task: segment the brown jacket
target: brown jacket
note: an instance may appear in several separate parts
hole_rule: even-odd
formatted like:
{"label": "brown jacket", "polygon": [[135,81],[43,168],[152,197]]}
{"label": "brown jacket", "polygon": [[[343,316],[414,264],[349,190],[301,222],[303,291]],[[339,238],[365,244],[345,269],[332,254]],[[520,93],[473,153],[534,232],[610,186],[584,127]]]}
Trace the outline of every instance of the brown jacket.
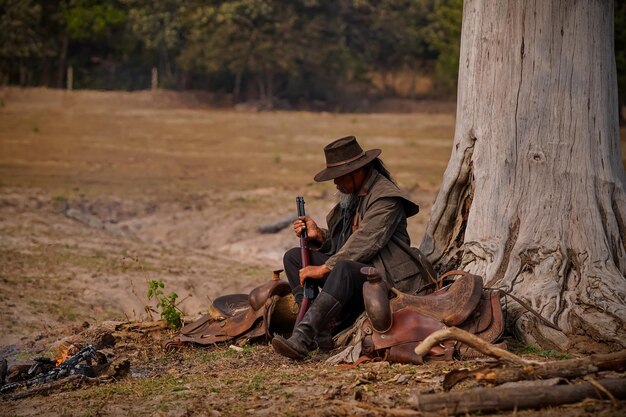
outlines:
{"label": "brown jacket", "polygon": [[[357,226],[344,245],[329,258],[325,265],[332,269],[339,260],[350,260],[374,265],[389,285],[405,292],[413,292],[422,284],[416,279],[419,271],[415,261],[392,240],[392,236],[410,246],[410,240],[407,230],[407,218],[418,213],[419,207],[414,203],[394,184],[375,170],[365,185],[366,194],[361,197],[357,211]],[[328,229],[322,229],[324,240],[322,245],[318,250],[322,252],[330,251],[334,240],[338,240],[341,232],[341,209],[337,204],[327,216]]]}

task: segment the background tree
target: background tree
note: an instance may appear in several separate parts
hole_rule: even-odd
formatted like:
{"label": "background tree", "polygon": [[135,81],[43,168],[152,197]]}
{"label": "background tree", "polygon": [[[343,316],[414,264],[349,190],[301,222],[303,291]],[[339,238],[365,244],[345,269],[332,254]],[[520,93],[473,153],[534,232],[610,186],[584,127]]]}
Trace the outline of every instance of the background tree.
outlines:
{"label": "background tree", "polygon": [[149,68],[157,66],[159,70],[160,86],[167,87],[173,87],[177,85],[176,56],[177,51],[182,47],[184,38],[184,29],[181,24],[181,17],[185,10],[185,2],[178,0],[156,0],[152,1],[134,0],[122,0],[128,9],[128,27],[132,34],[138,38],[150,55],[148,62]]}
{"label": "background tree", "polygon": [[[424,94],[432,98],[453,98],[456,90],[462,8],[462,0],[159,0],[152,1],[136,0],[0,0],[0,63],[0,83],[65,87],[66,66],[73,65],[75,88],[136,90],[150,88],[152,67],[159,68],[159,87],[182,90],[195,89],[233,95],[236,101],[260,99],[297,106],[314,104],[315,108],[354,110],[363,98],[374,99],[391,96],[415,96],[417,78],[432,79],[433,88]],[[618,69],[619,96],[622,103],[626,88],[626,6],[620,1],[615,10],[615,51]],[[414,85],[400,84],[412,79]]]}
{"label": "background tree", "polygon": [[120,4],[114,1],[106,2],[95,0],[71,0],[62,12],[63,31],[65,35],[62,45],[61,57],[63,57],[60,67],[62,71],[68,61],[75,69],[75,86],[79,88],[90,86],[94,88],[106,88],[106,86],[115,84],[116,72],[121,60],[117,52],[120,47],[120,40],[124,40],[123,31],[127,16]]}
{"label": "background tree", "polygon": [[463,0],[436,0],[428,17],[428,21],[423,30],[427,42],[430,47],[435,53],[435,75],[438,87],[444,94],[453,95],[457,85],[456,81],[458,77],[460,43]]}
{"label": "background tree", "polygon": [[43,40],[38,29],[41,21],[42,10],[41,6],[30,0],[0,0],[0,83],[4,84],[15,78],[22,87],[28,84],[32,74],[29,67],[36,58],[40,58],[44,56]]}
{"label": "background tree", "polygon": [[619,150],[616,71],[613,44],[613,3],[608,1],[558,0],[543,2],[508,0],[466,0],[464,4],[456,127],[453,151],[420,249],[443,270],[459,267],[483,276],[487,286],[504,288],[527,301],[545,317],[558,324],[568,337],[538,323],[512,305],[510,310],[518,335],[524,340],[544,346],[566,347],[580,335],[620,347],[626,345],[626,177]]}

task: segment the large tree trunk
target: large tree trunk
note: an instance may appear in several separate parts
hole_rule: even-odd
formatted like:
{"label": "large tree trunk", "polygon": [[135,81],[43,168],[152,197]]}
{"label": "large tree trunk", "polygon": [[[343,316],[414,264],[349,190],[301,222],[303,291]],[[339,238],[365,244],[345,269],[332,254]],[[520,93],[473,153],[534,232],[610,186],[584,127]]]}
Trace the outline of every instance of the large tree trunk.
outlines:
{"label": "large tree trunk", "polygon": [[619,146],[617,85],[613,45],[613,5],[611,1],[567,0],[536,1],[526,0],[466,0],[464,6],[455,138],[450,160],[420,249],[441,269],[456,267],[482,275],[487,286],[501,287],[526,300],[545,317],[559,325],[568,337],[538,323],[527,314],[520,314],[519,306],[509,304],[517,334],[527,342],[564,349],[581,334],[602,343],[626,346],[626,213],[625,174]]}
{"label": "large tree trunk", "polygon": [[64,82],[66,74],[67,60],[67,56],[69,41],[69,35],[66,33],[62,35],[61,49],[58,66],[57,79],[57,88],[61,89],[64,88]]}

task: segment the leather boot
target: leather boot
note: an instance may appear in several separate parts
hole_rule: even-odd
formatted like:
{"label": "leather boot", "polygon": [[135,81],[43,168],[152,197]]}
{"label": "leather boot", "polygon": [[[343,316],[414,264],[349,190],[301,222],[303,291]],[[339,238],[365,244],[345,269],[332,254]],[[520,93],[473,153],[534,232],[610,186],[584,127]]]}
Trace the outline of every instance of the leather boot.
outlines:
{"label": "leather boot", "polygon": [[315,339],[316,344],[317,348],[321,351],[326,352],[333,350],[335,347],[333,338],[332,333],[330,329],[322,329],[317,335]]}
{"label": "leather boot", "polygon": [[295,328],[290,338],[286,339],[281,336],[275,336],[272,341],[272,345],[275,351],[284,356],[294,359],[302,359],[306,357],[308,353],[317,347],[316,338],[321,331],[327,328],[329,322],[338,316],[341,311],[342,306],[333,296],[324,292],[321,292],[300,322]]}
{"label": "leather boot", "polygon": [[[321,351],[326,352],[333,350],[335,347],[332,332],[332,330],[336,325],[333,321],[332,323],[318,331],[318,332],[315,338],[316,347]],[[299,298],[296,297],[296,302],[299,308],[301,307],[303,296],[302,292],[299,293]]]}

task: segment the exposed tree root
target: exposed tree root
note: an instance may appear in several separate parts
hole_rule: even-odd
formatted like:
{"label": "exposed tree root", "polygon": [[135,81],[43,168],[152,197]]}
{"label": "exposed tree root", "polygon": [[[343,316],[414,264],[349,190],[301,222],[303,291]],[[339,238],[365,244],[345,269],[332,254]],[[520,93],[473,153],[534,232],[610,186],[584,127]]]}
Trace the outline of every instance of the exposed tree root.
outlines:
{"label": "exposed tree root", "polygon": [[[611,2],[570,2],[565,0],[533,3],[508,0],[506,8],[485,7],[485,1],[465,0],[463,10],[465,22],[473,22],[463,26],[455,138],[450,159],[420,248],[439,272],[453,267],[482,276],[487,287],[503,288],[517,296],[562,330],[562,334],[516,312],[516,302],[506,309],[514,319],[509,326],[521,340],[544,347],[569,349],[573,336],[582,336],[611,348],[626,348],[626,245],[626,175],[619,151],[619,136],[615,89],[603,88],[615,80],[611,42],[612,37]],[[579,30],[556,34],[565,15]],[[588,94],[583,97],[570,95],[561,87],[567,83]],[[534,64],[546,59],[555,60],[540,68]],[[556,55],[547,51],[573,51],[577,53]],[[520,54],[509,54],[512,49],[520,48]],[[585,343],[584,351],[596,351]]]}

